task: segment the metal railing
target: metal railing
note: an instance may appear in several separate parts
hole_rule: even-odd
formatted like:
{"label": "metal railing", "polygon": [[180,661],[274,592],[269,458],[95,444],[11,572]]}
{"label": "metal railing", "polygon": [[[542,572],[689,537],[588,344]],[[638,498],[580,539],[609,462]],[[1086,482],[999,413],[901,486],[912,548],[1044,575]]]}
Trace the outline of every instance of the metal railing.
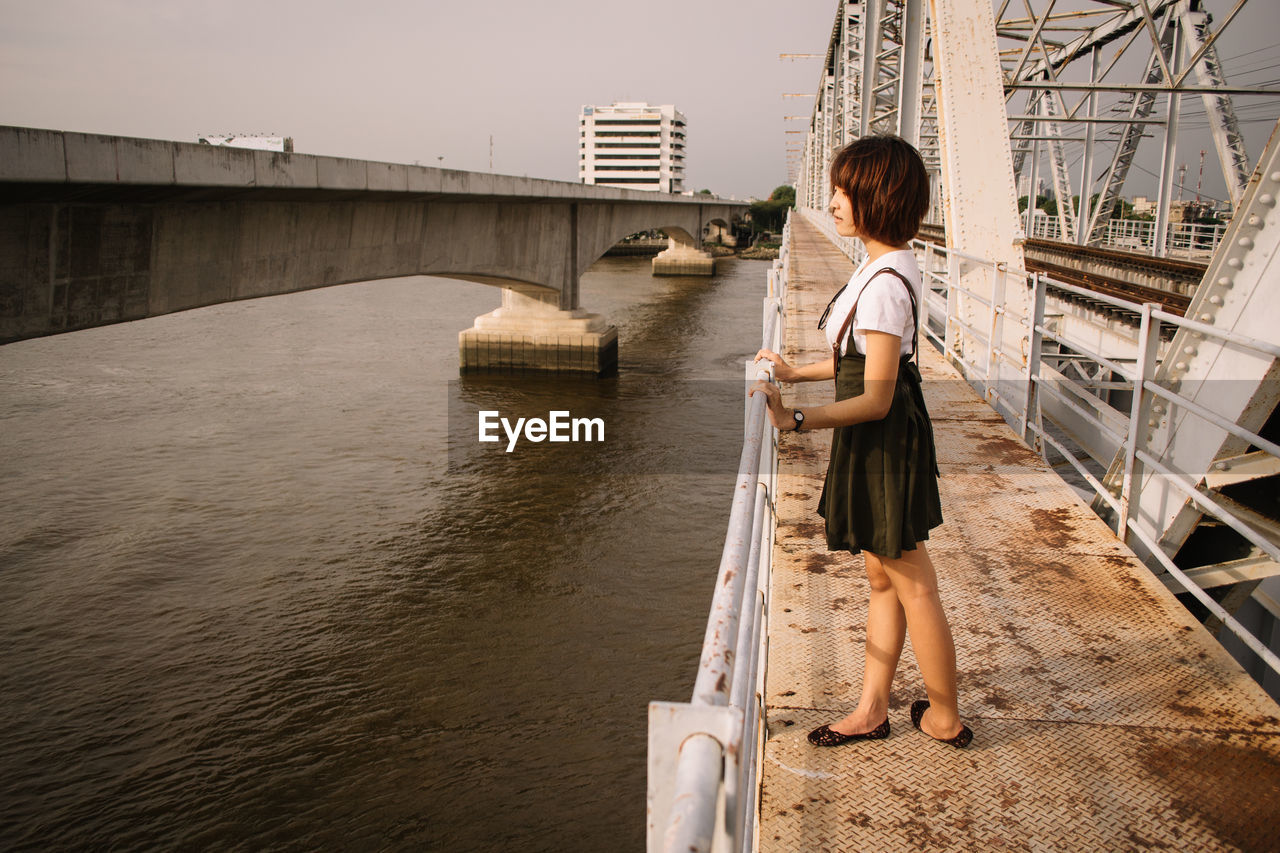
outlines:
{"label": "metal railing", "polygon": [[[1207,257],[1211,255],[1224,236],[1228,226],[1224,224],[1207,224],[1184,222],[1168,223],[1166,235],[1166,254],[1193,257]],[[1144,220],[1129,220],[1111,219],[1102,239],[1102,246],[1133,251],[1154,252],[1156,222]],[[1036,227],[1039,228],[1040,222],[1051,218],[1036,216]],[[1057,219],[1052,219],[1055,232]],[[1036,232],[1033,236],[1045,236]]]}
{"label": "metal railing", "polygon": [[[1228,420],[1156,381],[1161,324],[1170,324],[1266,357],[1280,358],[1279,346],[1166,312],[1154,303],[1136,304],[1062,282],[1042,274],[1016,270],[935,244],[913,241],[922,272],[926,310],[920,312],[921,331],[1026,441],[1047,458],[1050,447],[1064,458],[1112,512],[1117,536],[1128,543],[1134,536],[1151,555],[1153,572],[1161,568],[1273,670],[1280,673],[1280,658],[1180,569],[1158,542],[1161,532],[1140,524],[1137,512],[1144,470],[1162,478],[1202,512],[1230,528],[1271,559],[1280,563],[1280,549],[1198,484],[1206,472],[1178,471],[1166,455],[1153,453],[1144,424],[1155,406],[1178,409],[1217,427],[1273,457],[1280,458],[1280,446]],[[1139,317],[1136,363],[1110,358],[1056,332],[1046,324],[1045,300],[1051,291],[1082,296]],[[1118,449],[1116,458],[1098,461],[1120,467],[1119,483],[1107,486],[1047,426],[1069,435],[1067,426],[1048,415],[1047,398],[1057,404],[1051,409],[1072,414]],[[1128,413],[1114,409],[1096,393],[1098,389],[1049,368],[1045,360],[1086,358],[1109,371],[1108,389],[1128,391]],[[857,263],[863,252],[857,241],[837,236],[829,214],[808,209],[803,213]],[[991,286],[990,297],[962,285],[964,275],[981,269]],[[1019,312],[1008,297],[1021,288],[1029,311]],[[1062,351],[1046,352],[1046,342]]]}
{"label": "metal railing", "polygon": [[[1174,222],[1167,225],[1165,249],[1166,255],[1190,258],[1206,258],[1211,256],[1226,232],[1227,224],[1206,224],[1190,222]],[[1111,219],[1099,244],[1104,247],[1135,252],[1155,253],[1155,221]],[[1058,217],[1036,210],[1031,217],[1029,235],[1034,238],[1057,241],[1063,239]]]}
{"label": "metal railing", "polygon": [[[689,703],[651,702],[649,708],[647,850],[651,853],[699,851],[751,851],[754,847],[764,726],[763,678],[767,647],[768,595],[775,521],[777,434],[768,420],[764,395],[746,397],[745,435],[725,542],[692,697]],[[762,347],[781,351],[784,339],[784,300],[789,270],[790,222],[788,218],[779,255],[768,273],[768,291],[764,301]],[[772,379],[772,365],[766,362],[763,369],[752,360],[746,364],[746,380]]]}

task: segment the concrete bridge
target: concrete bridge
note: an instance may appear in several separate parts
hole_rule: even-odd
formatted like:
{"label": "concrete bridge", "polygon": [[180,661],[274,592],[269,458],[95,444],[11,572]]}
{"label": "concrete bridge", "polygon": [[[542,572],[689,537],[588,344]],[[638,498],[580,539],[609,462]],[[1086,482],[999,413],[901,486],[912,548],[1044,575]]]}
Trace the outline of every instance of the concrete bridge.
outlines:
{"label": "concrete bridge", "polygon": [[529,369],[600,373],[616,365],[617,329],[579,304],[579,278],[615,241],[639,231],[661,227],[672,239],[666,264],[704,258],[698,249],[705,228],[729,224],[747,208],[745,203],[380,162],[13,127],[0,127],[0,343],[133,320],[225,302],[382,278],[425,274],[502,287],[502,305],[459,336],[462,370]]}

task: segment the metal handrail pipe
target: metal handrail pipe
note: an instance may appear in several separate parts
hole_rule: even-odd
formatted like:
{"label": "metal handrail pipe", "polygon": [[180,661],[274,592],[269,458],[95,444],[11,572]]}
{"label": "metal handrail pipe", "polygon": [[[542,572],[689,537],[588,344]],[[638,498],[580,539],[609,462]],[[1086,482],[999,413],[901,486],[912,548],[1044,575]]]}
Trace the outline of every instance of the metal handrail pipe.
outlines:
{"label": "metal handrail pipe", "polygon": [[715,828],[716,808],[723,769],[723,747],[711,734],[697,733],[682,742],[667,827],[663,840],[663,850],[669,853],[684,852],[708,853],[711,849]]}
{"label": "metal handrail pipe", "polygon": [[1135,456],[1163,476],[1179,491],[1195,503],[1203,510],[1231,528],[1275,561],[1280,562],[1280,547],[1270,542],[1235,517],[1206,494],[1185,483],[1182,477],[1174,472],[1144,451],[1136,449]]}
{"label": "metal handrail pipe", "polygon": [[1011,354],[1006,352],[1002,349],[997,348],[992,352],[1007,364],[1021,370],[1024,366],[1021,356],[1016,357]]}
{"label": "metal handrail pipe", "polygon": [[[990,259],[970,254],[960,249],[949,247],[943,247],[940,251],[945,255],[953,255],[976,264],[990,268],[994,271],[996,271],[998,264]],[[1028,271],[1016,268],[1007,268],[1006,273],[1012,275],[1031,275]]]}
{"label": "metal handrail pipe", "polygon": [[1251,634],[1248,630],[1214,600],[1176,565],[1157,543],[1137,524],[1136,519],[1130,518],[1128,525],[1129,529],[1141,541],[1166,570],[1173,577],[1194,597],[1203,605],[1275,672],[1280,673],[1280,658]]}
{"label": "metal handrail pipe", "polygon": [[[734,658],[735,664],[730,695],[730,705],[746,710],[749,691],[753,681],[751,672],[740,672],[737,665],[751,658],[751,646],[754,642],[755,628],[755,609],[753,605],[750,617],[740,624]],[[745,597],[758,589],[761,549],[761,533],[768,504],[768,496],[765,484],[757,482],[755,510],[751,529],[753,533],[744,582],[744,604],[741,610],[746,611]]]}
{"label": "metal handrail pipe", "polygon": [[[741,608],[751,541],[758,538],[756,524],[760,491],[757,487],[763,442],[767,426],[765,397],[758,393],[751,396],[738,475],[722,557],[691,704],[719,706],[728,705],[730,686],[735,680],[735,650],[729,647],[731,637],[736,645],[739,637]],[[710,734],[698,733],[685,740],[680,749],[664,841],[664,851],[709,851],[715,831],[716,806],[724,774],[724,746]],[[771,343],[780,318],[780,307],[769,315],[761,343]],[[756,378],[769,378],[770,369],[761,369]]]}
{"label": "metal handrail pipe", "polygon": [[989,336],[957,317],[953,317],[952,320],[959,326],[969,332],[981,342],[985,344],[989,342]]}
{"label": "metal handrail pipe", "polygon": [[1030,422],[1027,426],[1043,440],[1059,452],[1072,466],[1092,487],[1097,495],[1103,499],[1114,511],[1119,512],[1120,508],[1120,503],[1116,497],[1109,492],[1095,476],[1091,474],[1067,448],[1056,440],[1039,426]]}
{"label": "metal handrail pipe", "polygon": [[989,309],[994,309],[993,302],[979,295],[974,291],[960,285],[955,285],[956,290],[963,294],[968,298],[977,302]]}
{"label": "metal handrail pipe", "polygon": [[737,641],[735,646],[733,673],[730,696],[730,705],[742,710],[742,732],[738,748],[738,776],[731,787],[726,773],[726,812],[731,823],[736,823],[750,796],[749,768],[755,764],[756,730],[757,715],[754,702],[750,701],[755,688],[758,662],[758,630],[762,613],[759,585],[759,572],[761,564],[762,535],[769,498],[767,484],[758,481],[752,527],[752,537],[746,572]]}
{"label": "metal handrail pipe", "polygon": [[[692,704],[724,705],[728,702],[733,666],[730,639],[736,641],[743,585],[751,534],[750,525],[752,518],[766,418],[766,399],[761,391],[751,395],[746,431],[725,542],[692,698]],[[764,340],[771,340],[777,313],[770,320]],[[768,370],[762,370],[758,375],[769,376]]]}
{"label": "metal handrail pipe", "polygon": [[[757,763],[754,758],[759,739],[754,733],[749,751],[753,758],[744,764],[745,772],[745,782],[742,788],[744,798],[739,816],[738,832],[739,846],[741,850],[750,851],[754,849],[752,845],[748,844],[748,840],[753,838],[754,822],[758,807]],[[751,713],[763,719],[765,713],[762,701],[752,702]],[[758,605],[763,613],[763,599],[761,595]],[[744,743],[744,753],[748,752]],[[760,644],[756,644],[758,653]],[[755,659],[758,663],[758,654]]]}
{"label": "metal handrail pipe", "polygon": [[1112,438],[1119,444],[1123,445],[1127,439],[1127,435],[1118,433],[1108,427],[1093,413],[1089,412],[1053,387],[1053,383],[1040,376],[1033,376],[1032,381],[1036,383],[1041,390],[1047,392],[1057,400],[1082,417],[1106,435]]}
{"label": "metal handrail pipe", "polygon": [[[1089,359],[1105,366],[1125,379],[1128,383],[1133,383],[1137,380],[1137,376],[1120,363],[1107,358],[1099,354],[1087,353]],[[1037,325],[1034,329],[1044,337],[1077,350],[1080,346],[1079,343],[1063,337],[1041,325]]]}
{"label": "metal handrail pipe", "polygon": [[1159,308],[1152,308],[1152,316],[1166,322],[1170,322],[1193,331],[1247,347],[1280,358],[1280,346],[1258,339],[1232,331],[1220,329],[1204,323],[1169,313]]}
{"label": "metal handrail pipe", "polygon": [[1253,445],[1275,457],[1280,458],[1280,445],[1266,439],[1236,424],[1184,397],[1149,380],[1143,382],[1143,388],[1203,418],[1216,426]]}
{"label": "metal handrail pipe", "polygon": [[1142,303],[1136,303],[1132,301],[1122,299],[1057,280],[1046,274],[1041,273],[1041,278],[1049,285],[1054,288],[1108,304],[1120,309],[1140,314]]}

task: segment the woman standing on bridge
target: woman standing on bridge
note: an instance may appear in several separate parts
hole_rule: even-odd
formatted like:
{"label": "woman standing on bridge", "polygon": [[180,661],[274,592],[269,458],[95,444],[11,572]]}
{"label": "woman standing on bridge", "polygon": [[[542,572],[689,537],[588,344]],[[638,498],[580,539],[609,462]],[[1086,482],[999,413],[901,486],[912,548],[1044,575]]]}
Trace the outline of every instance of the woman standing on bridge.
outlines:
{"label": "woman standing on bridge", "polygon": [[889,694],[908,628],[928,696],[912,704],[911,723],[933,738],[960,747],[968,746],[973,734],[958,718],[955,648],[938,592],[936,575],[925,548],[928,531],[942,523],[933,435],[922,394],[919,368],[910,361],[917,349],[919,270],[908,243],[917,231],[929,204],[929,178],[919,154],[910,144],[895,136],[863,137],[835,153],[830,169],[833,214],[839,234],[861,239],[868,258],[830,302],[819,323],[832,347],[832,357],[794,368],[775,352],[761,349],[756,358],[772,361],[778,382],[835,380],[836,402],[803,411],[784,407],[777,385],[758,381],[751,390],[766,393],[770,420],[780,430],[834,429],[831,456],[819,507],[825,526],[828,549],[862,553],[870,587],[866,633],[866,656],[861,698],[856,709],[842,720],[813,730],[808,739],[818,747],[889,737]]}

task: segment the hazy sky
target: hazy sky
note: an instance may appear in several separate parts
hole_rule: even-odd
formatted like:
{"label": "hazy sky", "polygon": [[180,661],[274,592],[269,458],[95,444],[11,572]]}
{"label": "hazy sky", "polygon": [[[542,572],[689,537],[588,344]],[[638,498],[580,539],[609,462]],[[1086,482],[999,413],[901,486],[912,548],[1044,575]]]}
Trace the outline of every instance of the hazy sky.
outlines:
{"label": "hazy sky", "polygon": [[687,186],[725,194],[764,195],[786,180],[783,115],[809,113],[810,99],[782,99],[782,92],[812,92],[817,86],[820,60],[779,60],[778,53],[825,53],[835,9],[835,2],[720,2],[657,0],[635,3],[568,0],[460,2],[375,0],[359,3],[330,0],[91,0],[0,0],[0,124],[193,141],[199,133],[272,133],[292,136],[300,152],[432,165],[475,170],[489,169],[489,136],[494,136],[493,169],[501,173],[577,181],[578,114],[582,105],[627,100],[674,103],[689,119]]}
{"label": "hazy sky", "polygon": [[[782,98],[784,92],[812,93],[818,86],[819,60],[779,60],[778,53],[825,53],[836,7],[834,0],[585,2],[580,0],[458,2],[371,0],[359,3],[330,0],[0,0],[0,124],[192,141],[201,133],[270,133],[292,136],[300,152],[412,163],[487,171],[490,134],[494,139],[493,170],[502,173],[577,181],[577,118],[581,105],[630,100],[675,104],[689,119],[687,187],[740,196],[764,196],[786,180],[785,130],[805,127],[782,117],[810,114],[810,98]],[[1249,83],[1279,79],[1280,0],[1254,0],[1220,42],[1227,67],[1251,67]],[[1243,115],[1250,156],[1255,159],[1277,115],[1277,103],[1249,99]],[[1208,131],[1179,150],[1193,178]],[[1137,173],[1125,190],[1129,195],[1154,188],[1154,178]],[[1208,0],[1219,18],[1229,7],[1228,0]],[[1206,168],[1206,187],[1223,183]]]}

